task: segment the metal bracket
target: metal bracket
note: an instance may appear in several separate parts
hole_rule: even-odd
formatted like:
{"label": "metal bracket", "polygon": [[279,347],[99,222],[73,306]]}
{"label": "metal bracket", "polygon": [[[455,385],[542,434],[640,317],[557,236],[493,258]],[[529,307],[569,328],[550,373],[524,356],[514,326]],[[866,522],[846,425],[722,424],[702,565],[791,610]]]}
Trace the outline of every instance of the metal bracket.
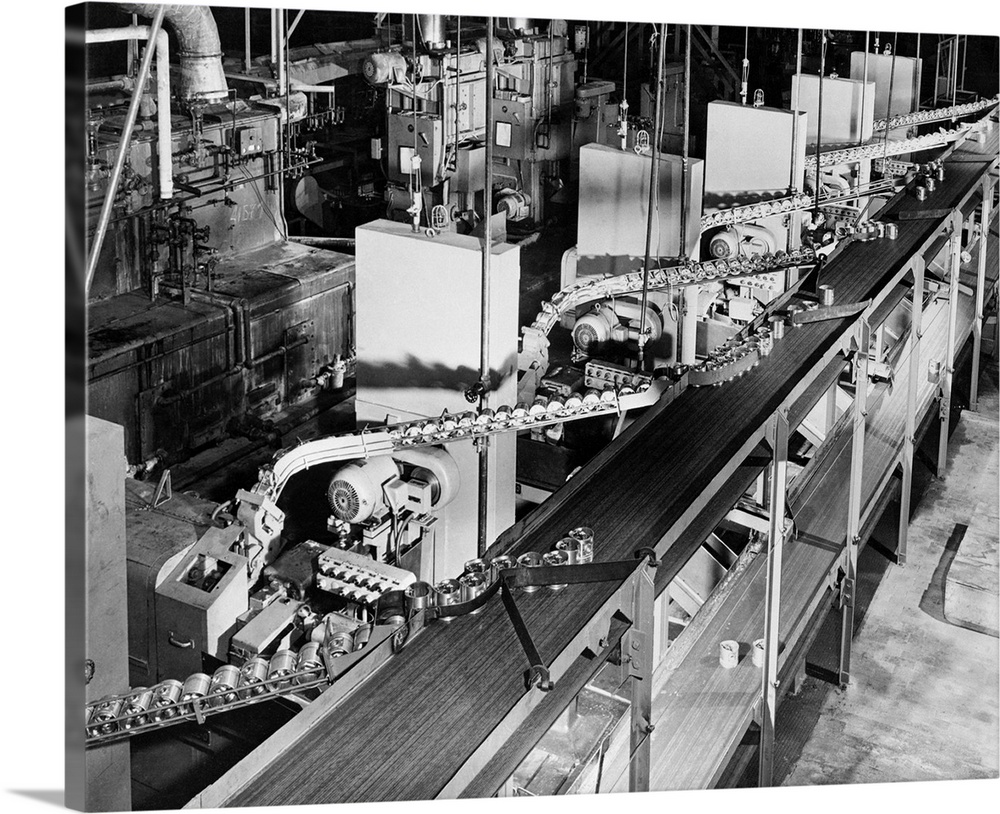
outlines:
{"label": "metal bracket", "polygon": [[529,668],[526,672],[525,677],[526,688],[530,690],[534,685],[544,692],[549,691],[555,687],[547,668],[544,664],[517,606],[516,601],[505,579],[501,584],[501,594],[503,602],[522,647],[529,662]]}
{"label": "metal bracket", "polygon": [[842,609],[849,606],[853,606],[854,602],[855,586],[855,581],[845,575],[840,584],[839,607]]}
{"label": "metal bracket", "polygon": [[146,506],[147,510],[154,509],[169,501],[172,497],[171,470],[166,468],[161,474],[160,478],[152,499]]}
{"label": "metal bracket", "polygon": [[648,633],[631,628],[626,633],[622,640],[621,646],[622,660],[622,679],[632,678],[639,679],[645,678],[649,672],[645,663],[648,658]]}

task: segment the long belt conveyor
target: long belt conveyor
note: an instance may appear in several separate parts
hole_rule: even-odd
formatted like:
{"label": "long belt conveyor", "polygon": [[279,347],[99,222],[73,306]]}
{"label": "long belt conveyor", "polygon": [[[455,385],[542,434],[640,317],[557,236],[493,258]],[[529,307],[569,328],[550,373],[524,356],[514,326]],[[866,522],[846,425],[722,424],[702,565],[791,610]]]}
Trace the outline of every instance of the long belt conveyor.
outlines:
{"label": "long belt conveyor", "polygon": [[[635,569],[624,578],[532,593],[520,602],[521,619],[557,686],[552,693],[524,686],[525,652],[501,602],[488,602],[476,615],[433,624],[342,702],[327,692],[233,769],[191,801],[190,806],[293,804],[487,795],[494,794],[569,700],[567,693],[582,686],[627,635],[642,659],[648,658],[649,621],[635,610],[649,570],[645,560],[635,560]],[[908,271],[923,276],[923,259],[997,166],[997,127],[992,123],[977,142],[960,142],[945,159],[946,178],[925,202],[901,192],[879,216],[898,225],[897,240],[848,245],[832,255],[821,276],[843,302],[870,304],[861,312],[793,327],[751,371],[719,388],[690,388],[669,404],[657,404],[547,502],[502,537],[486,556],[548,550],[572,528],[585,525],[595,530],[594,561],[628,561],[639,548],[652,547],[659,558],[654,590],[661,592],[767,463],[758,458],[778,412],[787,410],[788,428],[795,428],[845,368],[844,353],[865,319],[873,325],[887,314]],[[663,685],[643,730],[633,731],[631,771],[642,743],[654,755],[651,788],[709,786],[761,700],[760,675],[742,664],[720,696],[718,669],[709,677],[698,672],[697,645]],[[844,480],[805,474],[788,496],[800,538],[789,546],[787,568],[783,573],[780,639],[792,646],[845,552],[843,499],[829,501],[829,508],[818,512],[808,493]],[[758,562],[726,600],[746,609],[747,631],[732,633],[747,640],[763,600]],[[864,495],[873,495],[895,450],[889,445],[865,471]],[[844,427],[839,427],[821,457],[845,455]],[[891,439],[901,437],[898,421],[871,434]],[[939,338],[940,319],[927,307],[928,333]],[[946,341],[951,350],[968,329],[965,320]],[[723,631],[710,628],[700,637],[715,648]],[[891,396],[876,389],[870,397],[873,406]],[[922,387],[916,407],[924,410],[930,396]],[[776,301],[779,308],[789,301],[792,291]]]}

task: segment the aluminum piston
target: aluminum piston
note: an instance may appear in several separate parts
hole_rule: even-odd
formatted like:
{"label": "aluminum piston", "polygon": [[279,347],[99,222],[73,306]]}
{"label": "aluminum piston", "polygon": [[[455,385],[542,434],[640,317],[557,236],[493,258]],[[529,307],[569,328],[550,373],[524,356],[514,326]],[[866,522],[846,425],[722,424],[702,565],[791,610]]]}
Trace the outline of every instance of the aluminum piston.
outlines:
{"label": "aluminum piston", "polygon": [[785,330],[785,320],[780,316],[773,316],[769,319],[773,340],[779,340],[783,338]]}
{"label": "aluminum piston", "polygon": [[104,697],[94,708],[88,723],[88,734],[92,737],[102,734],[110,734],[118,731],[119,725],[114,720],[119,715],[124,699],[108,697]]}
{"label": "aluminum piston", "polygon": [[[569,560],[567,552],[563,550],[554,550],[546,553],[543,557],[543,562],[545,566],[562,566],[568,564]],[[548,587],[553,590],[560,590],[566,587],[566,583],[560,584],[550,584]]]}
{"label": "aluminum piston", "polygon": [[178,707],[172,706],[180,700],[183,687],[182,682],[174,679],[168,679],[155,686],[153,692],[150,716],[151,720],[158,722],[172,718],[179,713]]}
{"label": "aluminum piston", "polygon": [[142,726],[150,721],[146,714],[149,709],[153,696],[152,689],[141,687],[135,689],[125,700],[121,714],[128,717],[121,727],[126,730],[138,726]]}
{"label": "aluminum piston", "polygon": [[579,540],[580,546],[576,562],[579,564],[589,563],[593,561],[594,545],[594,533],[592,528],[588,527],[577,527],[569,532],[567,536]]}
{"label": "aluminum piston", "polygon": [[445,579],[435,584],[434,588],[436,600],[435,604],[439,606],[448,606],[456,604],[461,601],[461,585],[456,579]]}
{"label": "aluminum piston", "polygon": [[464,573],[459,579],[461,589],[461,601],[464,603],[472,600],[482,595],[487,589],[489,585],[488,573],[478,572]]}
{"label": "aluminum piston", "polygon": [[575,537],[567,536],[556,543],[556,551],[564,553],[567,558],[567,564],[573,565],[578,563],[581,549],[581,541]]}
{"label": "aluminum piston", "polygon": [[[517,558],[517,565],[521,568],[530,568],[542,566],[542,556],[539,552],[530,551],[522,554]],[[536,592],[540,586],[535,585],[523,586],[523,591],[527,593]]]}
{"label": "aluminum piston", "polygon": [[[297,656],[295,652],[289,649],[283,649],[276,652],[270,661],[268,676],[268,680],[279,679],[290,674],[295,671]],[[283,681],[274,681],[269,685],[271,690],[280,689],[284,689],[290,685],[290,681],[287,680]]]}
{"label": "aluminum piston", "polygon": [[236,692],[241,672],[237,666],[231,664],[227,664],[219,667],[212,676],[210,691],[212,697],[210,702],[211,706],[217,706],[237,700],[238,696]]}
{"label": "aluminum piston", "polygon": [[332,657],[339,657],[355,651],[355,637],[353,632],[349,631],[339,631],[331,636],[330,642],[327,643],[329,652]]}
{"label": "aluminum piston", "polygon": [[[197,699],[202,698],[209,693],[211,685],[211,677],[204,673],[199,673],[191,674],[184,682],[182,693],[181,700],[185,702]],[[183,713],[188,713],[193,711],[193,705],[186,705],[183,709]]]}
{"label": "aluminum piston", "polygon": [[491,581],[491,567],[489,562],[484,559],[478,558],[470,560],[465,563],[465,574],[481,574],[488,582]]}
{"label": "aluminum piston", "polygon": [[500,555],[491,559],[491,580],[495,581],[500,578],[500,575],[503,570],[507,570],[515,568],[517,564],[515,558],[508,555]]}
{"label": "aluminum piston", "polygon": [[296,671],[303,674],[297,677],[295,681],[300,684],[320,679],[325,671],[319,651],[319,643],[310,641],[303,645],[298,654]]}
{"label": "aluminum piston", "polygon": [[247,661],[240,670],[240,675],[238,685],[239,697],[246,699],[256,695],[264,694],[265,690],[263,683],[266,679],[269,671],[269,660],[262,656],[255,656]]}
{"label": "aluminum piston", "polygon": [[404,594],[411,611],[421,610],[427,607],[430,603],[432,587],[429,583],[421,581],[417,581],[406,587],[404,591]]}

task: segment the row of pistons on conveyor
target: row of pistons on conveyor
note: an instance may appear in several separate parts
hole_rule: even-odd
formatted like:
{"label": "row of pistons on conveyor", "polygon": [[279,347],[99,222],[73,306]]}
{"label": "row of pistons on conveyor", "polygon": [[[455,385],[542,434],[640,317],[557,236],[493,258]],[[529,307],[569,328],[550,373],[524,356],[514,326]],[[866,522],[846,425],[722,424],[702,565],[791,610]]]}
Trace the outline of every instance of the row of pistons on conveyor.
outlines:
{"label": "row of pistons on conveyor", "polygon": [[[327,672],[320,653],[321,643],[310,640],[296,652],[290,649],[279,650],[270,658],[258,655],[249,659],[240,667],[230,664],[219,666],[212,675],[202,672],[193,673],[184,681],[168,679],[150,688],[135,688],[124,696],[103,698],[90,707],[87,722],[87,738],[105,736],[153,723],[159,723],[194,712],[193,701],[207,699],[205,704],[210,710],[238,700],[245,700],[271,692],[279,691],[320,680]],[[330,656],[344,655],[354,650],[354,638],[351,632],[339,632],[330,642]]]}
{"label": "row of pistons on conveyor", "polygon": [[[592,562],[593,556],[593,531],[588,527],[577,527],[557,542],[552,550],[543,554],[535,551],[526,552],[517,557],[505,554],[496,556],[490,559],[478,558],[467,561],[463,572],[458,578],[442,580],[434,584],[419,581],[407,586],[404,593],[411,610],[420,610],[433,606],[450,606],[469,602],[481,596],[500,578],[503,571],[518,568],[582,564]],[[540,586],[526,586],[522,589],[527,593],[537,591]],[[555,584],[548,586],[554,590],[565,588],[566,584]]]}
{"label": "row of pistons on conveyor", "polygon": [[454,415],[446,413],[438,419],[417,421],[388,428],[389,437],[395,442],[408,445],[486,433],[510,427],[520,427],[540,422],[598,410],[603,407],[613,407],[618,399],[645,390],[649,383],[644,381],[635,385],[627,384],[617,387],[610,385],[603,389],[589,388],[582,393],[573,393],[564,397],[560,395],[537,395],[530,405],[522,401],[513,407],[502,405],[494,409],[487,408],[479,412],[469,411]]}

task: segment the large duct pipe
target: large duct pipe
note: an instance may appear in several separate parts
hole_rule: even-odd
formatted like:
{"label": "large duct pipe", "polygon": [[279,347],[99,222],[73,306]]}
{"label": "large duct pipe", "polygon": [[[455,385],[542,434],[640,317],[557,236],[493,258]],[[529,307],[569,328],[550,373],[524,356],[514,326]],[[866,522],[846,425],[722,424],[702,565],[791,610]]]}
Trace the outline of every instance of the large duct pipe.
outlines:
{"label": "large duct pipe", "polygon": [[[180,98],[183,103],[225,101],[228,97],[228,88],[222,64],[222,51],[216,22],[209,6],[165,5],[165,21],[173,31],[177,41],[181,75]],[[152,18],[161,5],[148,3],[144,4],[117,4],[125,11]]]}
{"label": "large duct pipe", "polygon": [[417,15],[417,23],[420,30],[420,35],[424,45],[429,50],[434,50],[444,48],[446,40],[445,25],[445,15],[425,15]]}

